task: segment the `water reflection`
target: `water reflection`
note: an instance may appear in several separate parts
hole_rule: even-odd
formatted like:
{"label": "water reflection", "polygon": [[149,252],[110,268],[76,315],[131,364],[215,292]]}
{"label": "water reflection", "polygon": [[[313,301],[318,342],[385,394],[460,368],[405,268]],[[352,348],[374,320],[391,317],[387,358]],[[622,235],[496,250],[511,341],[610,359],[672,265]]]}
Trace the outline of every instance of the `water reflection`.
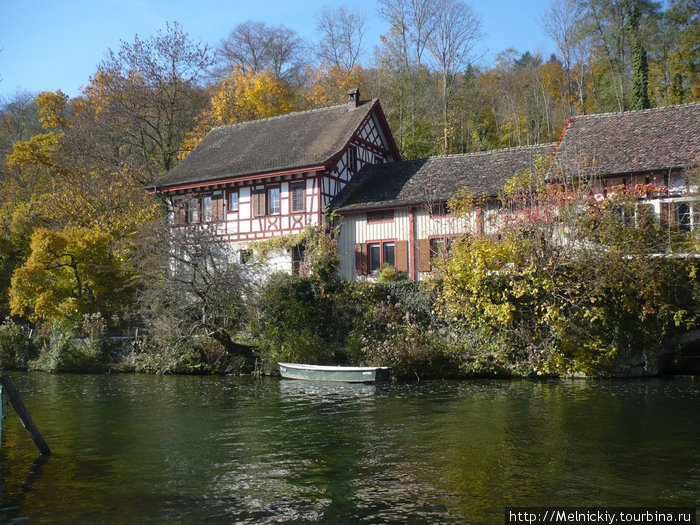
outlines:
{"label": "water reflection", "polygon": [[282,522],[371,523],[502,523],[505,505],[694,505],[698,492],[700,465],[696,441],[700,426],[697,383],[685,381],[485,381],[363,385],[221,377],[77,376],[17,373],[12,377],[54,453],[45,464],[32,464],[37,453],[16,417],[5,422],[0,462],[2,476],[0,522],[27,519],[35,523],[110,522],[278,523]]}
{"label": "water reflection", "polygon": [[337,398],[356,398],[372,396],[376,393],[378,387],[374,384],[329,382],[317,381],[308,381],[281,379],[279,382],[279,389],[281,397],[297,398],[312,400],[313,398],[326,400]]}

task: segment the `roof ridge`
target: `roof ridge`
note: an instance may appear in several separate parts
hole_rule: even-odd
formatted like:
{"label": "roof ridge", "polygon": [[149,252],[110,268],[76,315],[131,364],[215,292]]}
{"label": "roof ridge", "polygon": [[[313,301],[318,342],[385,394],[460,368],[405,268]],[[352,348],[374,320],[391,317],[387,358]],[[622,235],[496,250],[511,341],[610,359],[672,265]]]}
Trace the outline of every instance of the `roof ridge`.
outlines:
{"label": "roof ridge", "polygon": [[657,107],[638,110],[634,110],[611,112],[598,113],[581,115],[574,115],[570,117],[572,120],[589,119],[604,117],[625,115],[628,114],[637,114],[655,112],[671,109],[693,106],[700,106],[700,101],[694,101],[694,102]]}
{"label": "roof ridge", "polygon": [[548,142],[550,143],[545,143],[521,146],[515,146],[504,148],[499,148],[483,151],[453,154],[439,155],[415,160],[425,160],[440,159],[460,157],[467,157],[485,155],[494,154],[504,152],[523,150],[551,146],[555,146],[556,142]]}
{"label": "roof ridge", "polygon": [[[294,111],[274,116],[251,120],[225,125],[215,126],[210,131],[226,128],[241,127],[253,123],[287,118],[291,116],[326,111],[343,107],[348,107],[347,103],[340,104],[318,108],[313,108],[308,110]],[[360,103],[362,105],[367,102],[374,102],[376,99],[369,99]]]}

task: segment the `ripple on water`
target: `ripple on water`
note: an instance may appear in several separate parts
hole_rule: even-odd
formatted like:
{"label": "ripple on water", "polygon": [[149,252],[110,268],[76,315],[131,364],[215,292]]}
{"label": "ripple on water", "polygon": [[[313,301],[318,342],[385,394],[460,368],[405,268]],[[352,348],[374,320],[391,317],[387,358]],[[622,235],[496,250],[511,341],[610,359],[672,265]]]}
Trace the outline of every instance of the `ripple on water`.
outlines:
{"label": "ripple on water", "polygon": [[11,375],[55,454],[39,465],[32,447],[16,417],[4,422],[1,451],[0,522],[26,519],[36,523],[103,522],[136,522],[277,523],[282,522],[385,523],[502,523],[504,506],[597,504],[606,505],[694,504],[700,482],[698,382],[657,380],[629,381],[441,381],[406,384],[355,385],[224,377],[87,376],[26,373]]}

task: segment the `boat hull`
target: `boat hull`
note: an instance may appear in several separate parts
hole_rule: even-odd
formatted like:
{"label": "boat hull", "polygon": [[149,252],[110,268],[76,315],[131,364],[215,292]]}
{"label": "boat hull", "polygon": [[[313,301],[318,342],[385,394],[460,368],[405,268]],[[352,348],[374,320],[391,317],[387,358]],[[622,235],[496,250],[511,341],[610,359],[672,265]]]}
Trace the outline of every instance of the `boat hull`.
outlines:
{"label": "boat hull", "polygon": [[311,365],[288,363],[279,363],[280,377],[288,379],[343,382],[358,383],[369,383],[389,380],[391,376],[391,368],[387,367],[351,367]]}

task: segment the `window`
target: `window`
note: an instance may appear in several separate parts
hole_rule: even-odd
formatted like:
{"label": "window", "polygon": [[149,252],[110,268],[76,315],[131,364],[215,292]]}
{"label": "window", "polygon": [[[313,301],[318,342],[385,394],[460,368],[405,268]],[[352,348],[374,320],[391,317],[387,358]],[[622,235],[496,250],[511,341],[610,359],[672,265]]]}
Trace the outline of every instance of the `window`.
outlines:
{"label": "window", "polygon": [[394,241],[384,241],[386,242],[369,243],[367,251],[369,262],[369,274],[376,274],[381,267],[388,265],[395,266],[395,245]]}
{"label": "window", "polygon": [[220,222],[224,220],[225,214],[224,206],[225,206],[224,200],[224,196],[223,192],[215,192],[212,196],[212,218],[214,222]]}
{"label": "window", "polygon": [[445,250],[446,250],[444,238],[434,238],[430,240],[430,255],[431,261],[435,259],[445,259]]}
{"label": "window", "polygon": [[292,275],[300,275],[303,273],[304,267],[305,245],[302,244],[292,247]]}
{"label": "window", "polygon": [[280,188],[278,187],[268,188],[268,214],[280,214]]}
{"label": "window", "polygon": [[187,203],[183,196],[173,198],[172,202],[173,212],[173,220],[175,224],[184,224],[187,219],[187,209],[186,205]]}
{"label": "window", "polygon": [[621,224],[626,225],[630,225],[633,220],[632,210],[631,210],[629,205],[625,206],[622,205],[612,209],[619,217]]}
{"label": "window", "polygon": [[239,196],[238,191],[230,191],[228,195],[228,210],[229,212],[238,211],[238,198]]}
{"label": "window", "polygon": [[431,271],[435,270],[434,260],[444,260],[448,258],[452,246],[457,237],[452,236],[434,237],[430,239],[430,249]]}
{"label": "window", "polygon": [[239,252],[240,259],[240,263],[243,264],[252,264],[253,260],[253,254],[252,250],[246,249],[244,249]]}
{"label": "window", "polygon": [[381,266],[381,243],[370,243],[368,246],[369,268],[369,274],[375,274]]}
{"label": "window", "polygon": [[675,209],[676,215],[676,223],[679,230],[684,231],[691,231],[691,212],[689,204],[686,202],[682,202],[680,203],[676,203]]}
{"label": "window", "polygon": [[392,241],[387,243],[383,243],[383,253],[382,266],[388,265],[395,266],[395,245]]}
{"label": "window", "polygon": [[347,161],[348,159],[347,165],[348,171],[352,174],[356,173],[357,169],[357,152],[355,147],[349,146],[347,154]]}
{"label": "window", "polygon": [[265,215],[266,209],[266,193],[263,187],[258,189],[252,189],[253,209],[253,216],[257,217]]}
{"label": "window", "polygon": [[210,222],[212,219],[212,196],[209,195],[202,198],[202,222]]}
{"label": "window", "polygon": [[189,198],[188,211],[188,223],[199,223],[199,198],[195,197]]}
{"label": "window", "polygon": [[437,217],[446,216],[448,213],[445,205],[441,203],[442,204],[434,204],[429,206],[429,213],[431,217]]}
{"label": "window", "polygon": [[291,208],[291,212],[299,212],[304,211],[304,193],[305,183],[300,183],[290,184]]}
{"label": "window", "polygon": [[394,210],[390,209],[388,210],[384,210],[369,212],[367,212],[367,222],[390,222],[394,220]]}

